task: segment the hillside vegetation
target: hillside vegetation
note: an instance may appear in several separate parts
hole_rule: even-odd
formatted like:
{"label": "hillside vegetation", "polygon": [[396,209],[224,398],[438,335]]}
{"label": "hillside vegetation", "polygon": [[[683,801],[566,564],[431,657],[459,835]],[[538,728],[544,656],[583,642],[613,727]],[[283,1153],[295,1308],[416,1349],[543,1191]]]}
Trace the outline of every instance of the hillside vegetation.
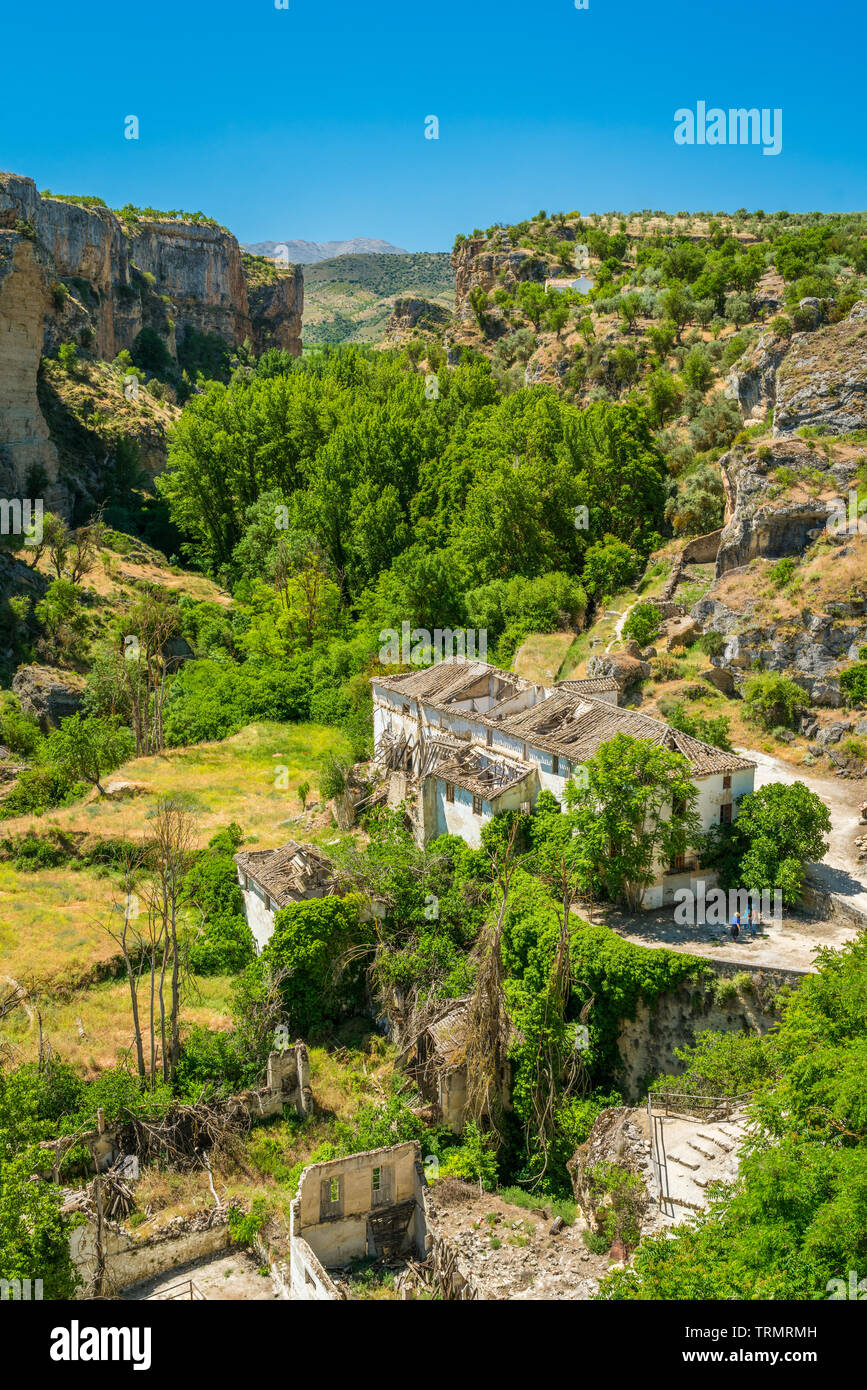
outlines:
{"label": "hillside vegetation", "polygon": [[455,279],[448,253],[407,253],[403,254],[368,254],[343,256],[306,266],[304,270],[305,297],[304,344],[351,342],[378,342],[382,339],[395,298],[413,296],[430,300],[449,309],[453,308]]}

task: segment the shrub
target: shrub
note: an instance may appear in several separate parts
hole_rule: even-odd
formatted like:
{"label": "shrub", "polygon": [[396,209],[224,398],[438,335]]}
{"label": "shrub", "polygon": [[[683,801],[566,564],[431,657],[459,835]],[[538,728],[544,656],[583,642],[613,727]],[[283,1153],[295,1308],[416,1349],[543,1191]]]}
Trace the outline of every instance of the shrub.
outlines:
{"label": "shrub", "polygon": [[74,784],[69,774],[57,766],[47,765],[25,771],[19,775],[12,789],[0,805],[0,820],[26,814],[39,814],[72,798],[82,784]]}
{"label": "shrub", "polygon": [[642,647],[648,645],[659,633],[662,622],[662,613],[653,603],[643,602],[634,606],[624,624],[623,629],[624,636],[635,641]]}
{"label": "shrub", "polygon": [[663,653],[651,659],[651,668],[654,678],[663,682],[677,679],[680,674],[680,668],[675,657],[669,653]]}
{"label": "shrub", "polygon": [[703,634],[699,637],[697,645],[702,652],[710,657],[721,655],[725,648],[726,644],[726,639],[724,635],[715,631],[711,631]]}
{"label": "shrub", "polygon": [[862,706],[867,705],[867,660],[862,660],[850,667],[841,674],[839,683],[845,702],[851,706]]}
{"label": "shrub", "polygon": [[637,552],[625,543],[610,535],[605,535],[604,540],[589,547],[585,554],[582,575],[582,581],[588,593],[599,598],[610,595],[630,586],[636,579],[642,561]]}
{"label": "shrub", "polygon": [[791,728],[800,712],[809,706],[809,700],[805,691],[791,679],[776,673],[762,673],[749,677],[744,685],[743,694],[746,716],[768,732],[778,726]]}
{"label": "shrub", "polygon": [[78,351],[76,344],[72,342],[66,342],[59,345],[57,352],[57,358],[63,370],[69,373],[73,372],[77,363]]}
{"label": "shrub", "polygon": [[366,958],[364,947],[372,943],[373,933],[369,923],[362,923],[359,914],[360,899],[331,897],[324,899],[297,902],[276,912],[274,932],[262,952],[265,963],[277,968],[286,967],[290,972],[282,988],[291,1027],[303,1036],[363,1007]]}

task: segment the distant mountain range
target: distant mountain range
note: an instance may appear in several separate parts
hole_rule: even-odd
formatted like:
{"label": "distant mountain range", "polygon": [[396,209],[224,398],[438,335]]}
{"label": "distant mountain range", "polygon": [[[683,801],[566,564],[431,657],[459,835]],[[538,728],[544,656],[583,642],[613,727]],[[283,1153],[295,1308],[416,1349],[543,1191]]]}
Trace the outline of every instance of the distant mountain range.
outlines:
{"label": "distant mountain range", "polygon": [[251,244],[243,244],[243,249],[253,254],[271,257],[275,256],[280,248],[285,248],[285,255],[289,262],[300,264],[312,264],[346,255],[359,254],[407,254],[404,249],[382,240],[360,237],[342,241],[331,241],[324,243],[301,240],[267,241]]}

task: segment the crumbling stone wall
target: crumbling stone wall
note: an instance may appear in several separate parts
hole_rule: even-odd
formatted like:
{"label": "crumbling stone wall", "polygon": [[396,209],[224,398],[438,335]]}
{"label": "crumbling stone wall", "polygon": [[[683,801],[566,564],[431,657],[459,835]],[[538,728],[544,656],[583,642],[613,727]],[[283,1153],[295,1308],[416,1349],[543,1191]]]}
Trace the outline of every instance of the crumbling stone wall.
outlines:
{"label": "crumbling stone wall", "polygon": [[414,1141],[310,1165],[302,1171],[296,1198],[290,1209],[291,1287],[293,1299],[318,1299],[338,1296],[327,1270],[387,1248],[396,1254],[413,1251],[423,1256],[426,1242],[426,1220],[422,1195],[425,1185],[419,1144]]}
{"label": "crumbling stone wall", "polygon": [[[224,1214],[212,1210],[186,1219],[177,1217],[163,1230],[143,1238],[113,1223],[103,1222],[102,1235],[106,1292],[115,1292],[226,1248],[231,1241]],[[98,1221],[89,1216],[84,1224],[73,1228],[70,1237],[70,1253],[73,1263],[83,1282],[77,1297],[84,1297],[97,1272]]]}

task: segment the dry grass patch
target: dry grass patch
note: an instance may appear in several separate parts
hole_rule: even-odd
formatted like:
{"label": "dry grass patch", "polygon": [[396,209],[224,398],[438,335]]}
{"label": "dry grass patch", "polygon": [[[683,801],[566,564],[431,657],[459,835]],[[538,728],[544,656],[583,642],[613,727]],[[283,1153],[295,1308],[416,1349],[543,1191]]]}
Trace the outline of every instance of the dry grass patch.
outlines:
{"label": "dry grass patch", "polygon": [[[52,1050],[89,1078],[135,1056],[129,991],[125,979],[116,978],[75,993],[65,1000],[50,991],[35,995],[32,1002],[41,1014],[44,1039],[50,1042]],[[198,1024],[218,1031],[230,1027],[230,1001],[231,977],[196,977],[190,982],[182,1006],[182,1021],[185,1029]],[[2,1040],[11,1047],[19,1061],[32,1061],[38,1057],[38,1028],[34,1017],[29,1018],[23,1008],[5,1017],[2,1027]],[[142,981],[138,992],[141,1017],[147,1018],[149,978]]]}
{"label": "dry grass patch", "polygon": [[511,668],[521,677],[540,682],[554,681],[576,636],[571,630],[551,633],[540,633],[530,634],[515,654]]}

